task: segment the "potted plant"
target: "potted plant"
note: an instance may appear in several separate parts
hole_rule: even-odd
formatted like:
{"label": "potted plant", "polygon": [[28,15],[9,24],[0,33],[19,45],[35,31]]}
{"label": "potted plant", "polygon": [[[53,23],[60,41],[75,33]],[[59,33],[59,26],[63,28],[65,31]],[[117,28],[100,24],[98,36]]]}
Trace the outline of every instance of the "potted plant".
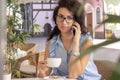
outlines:
{"label": "potted plant", "polygon": [[3,80],[10,80],[11,78],[10,65],[9,66],[7,62],[4,66],[4,71],[3,76]]}
{"label": "potted plant", "polygon": [[11,31],[7,32],[7,47],[6,60],[6,65],[8,65],[10,70],[6,70],[10,72],[8,73],[12,73],[12,77],[16,76],[19,77],[20,75],[19,71],[16,69],[15,68],[14,64],[15,65],[17,61],[16,59],[16,55],[18,55],[18,48],[21,44],[25,44],[26,43],[26,39],[25,38],[29,36],[27,33],[17,33],[19,34],[14,33],[11,29]]}
{"label": "potted plant", "polygon": [[5,74],[9,74],[13,77],[15,76],[19,77],[20,76],[20,72],[16,69],[15,70],[15,66],[14,66],[16,63],[17,62],[16,57],[19,45],[27,43],[26,42],[26,37],[29,37],[29,34],[23,31],[21,31],[17,28],[20,28],[22,23],[20,20],[23,20],[21,19],[22,11],[20,9],[20,4],[17,3],[18,0],[7,0],[7,49],[6,53],[5,57],[6,55],[6,61],[4,69],[5,68],[4,72],[5,70]]}
{"label": "potted plant", "polygon": [[40,28],[42,27],[38,24],[33,24],[32,28],[34,36],[36,33],[38,35],[40,32]]}

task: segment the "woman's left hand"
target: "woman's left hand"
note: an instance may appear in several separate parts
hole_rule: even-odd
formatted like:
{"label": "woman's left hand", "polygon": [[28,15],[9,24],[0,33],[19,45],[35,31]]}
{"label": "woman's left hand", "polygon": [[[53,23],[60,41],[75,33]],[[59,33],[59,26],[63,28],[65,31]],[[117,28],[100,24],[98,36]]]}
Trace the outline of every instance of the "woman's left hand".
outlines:
{"label": "woman's left hand", "polygon": [[81,28],[79,24],[80,23],[74,22],[73,27],[75,29],[75,33],[73,43],[75,44],[79,44],[79,42],[81,35]]}

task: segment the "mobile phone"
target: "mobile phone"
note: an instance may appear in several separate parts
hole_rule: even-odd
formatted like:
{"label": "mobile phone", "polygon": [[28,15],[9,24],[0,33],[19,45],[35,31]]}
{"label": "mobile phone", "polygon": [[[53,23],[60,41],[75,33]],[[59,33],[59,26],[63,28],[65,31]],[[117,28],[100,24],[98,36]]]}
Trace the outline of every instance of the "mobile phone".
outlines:
{"label": "mobile phone", "polygon": [[73,35],[75,35],[75,30],[76,29],[72,28]]}

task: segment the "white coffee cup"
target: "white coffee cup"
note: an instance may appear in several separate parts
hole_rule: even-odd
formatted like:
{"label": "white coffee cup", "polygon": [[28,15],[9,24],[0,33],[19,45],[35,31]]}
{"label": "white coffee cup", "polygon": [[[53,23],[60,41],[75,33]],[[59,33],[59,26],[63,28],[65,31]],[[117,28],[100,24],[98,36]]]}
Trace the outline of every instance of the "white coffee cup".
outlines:
{"label": "white coffee cup", "polygon": [[50,67],[59,67],[61,63],[61,60],[63,59],[59,58],[47,58],[47,66]]}

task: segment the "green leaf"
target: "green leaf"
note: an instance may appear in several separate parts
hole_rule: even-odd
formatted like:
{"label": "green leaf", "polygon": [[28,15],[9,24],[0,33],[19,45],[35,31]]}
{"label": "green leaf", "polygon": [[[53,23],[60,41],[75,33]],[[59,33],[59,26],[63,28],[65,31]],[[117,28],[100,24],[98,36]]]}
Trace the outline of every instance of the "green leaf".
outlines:
{"label": "green leaf", "polygon": [[16,75],[19,79],[20,77],[20,71],[16,70]]}
{"label": "green leaf", "polygon": [[82,11],[84,8],[84,6],[87,1],[88,0],[83,0],[81,6],[80,6],[78,11],[77,14],[78,15],[80,15]]}
{"label": "green leaf", "polygon": [[97,25],[95,29],[99,28],[99,26],[100,28],[102,24],[109,23],[120,23],[120,16],[108,14],[106,14],[107,18],[108,19],[103,20],[98,26]]}
{"label": "green leaf", "polygon": [[104,23],[120,23],[120,16],[107,14],[108,19],[107,17],[107,19],[102,22]]}
{"label": "green leaf", "polygon": [[114,70],[109,80],[120,80],[120,58],[115,68],[114,69]]}

